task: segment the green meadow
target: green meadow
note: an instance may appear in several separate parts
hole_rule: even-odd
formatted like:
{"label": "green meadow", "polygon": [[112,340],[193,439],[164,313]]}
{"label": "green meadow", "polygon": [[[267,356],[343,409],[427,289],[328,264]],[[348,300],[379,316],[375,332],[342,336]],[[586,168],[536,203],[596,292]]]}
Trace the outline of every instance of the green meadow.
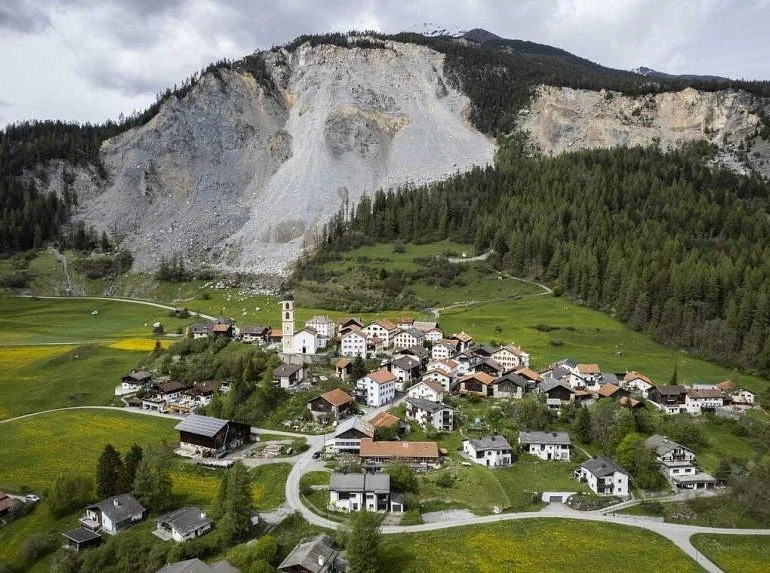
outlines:
{"label": "green meadow", "polygon": [[697,534],[692,536],[691,543],[703,554],[717,565],[726,573],[762,573],[767,571],[770,566],[770,536],[757,536]]}

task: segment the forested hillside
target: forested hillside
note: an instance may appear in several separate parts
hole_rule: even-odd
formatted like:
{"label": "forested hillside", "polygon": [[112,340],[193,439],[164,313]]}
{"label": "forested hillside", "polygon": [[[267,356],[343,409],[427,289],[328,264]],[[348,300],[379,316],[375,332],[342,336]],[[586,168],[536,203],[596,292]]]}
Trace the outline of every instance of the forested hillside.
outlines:
{"label": "forested hillside", "polygon": [[346,219],[339,215],[326,227],[322,251],[350,248],[367,241],[402,241],[429,242],[447,238],[459,242],[473,242],[479,252],[493,248],[492,265],[516,275],[543,280],[597,308],[605,309],[637,330],[649,330],[660,341],[745,368],[770,373],[770,187],[759,178],[741,177],[707,164],[714,149],[704,144],[666,153],[650,148],[587,151],[550,158],[529,158],[524,152],[522,139],[509,140],[499,151],[495,168],[478,169],[432,186],[384,193],[363,199]]}

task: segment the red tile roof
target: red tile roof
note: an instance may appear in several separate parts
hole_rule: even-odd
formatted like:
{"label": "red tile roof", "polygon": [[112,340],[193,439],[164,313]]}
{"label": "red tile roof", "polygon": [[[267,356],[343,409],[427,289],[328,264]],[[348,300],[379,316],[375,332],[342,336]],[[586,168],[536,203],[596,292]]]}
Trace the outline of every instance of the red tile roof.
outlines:
{"label": "red tile roof", "polygon": [[353,401],[352,397],[342,390],[338,388],[333,389],[320,395],[320,397],[336,407],[351,403]]}
{"label": "red tile roof", "polygon": [[372,379],[375,383],[379,384],[383,384],[397,380],[396,377],[390,372],[386,369],[383,368],[376,371],[368,373],[368,377]]}
{"label": "red tile roof", "polygon": [[392,458],[431,458],[438,459],[439,455],[437,443],[433,442],[386,441],[374,441],[369,438],[362,438],[360,444],[360,456],[363,458],[369,457]]}

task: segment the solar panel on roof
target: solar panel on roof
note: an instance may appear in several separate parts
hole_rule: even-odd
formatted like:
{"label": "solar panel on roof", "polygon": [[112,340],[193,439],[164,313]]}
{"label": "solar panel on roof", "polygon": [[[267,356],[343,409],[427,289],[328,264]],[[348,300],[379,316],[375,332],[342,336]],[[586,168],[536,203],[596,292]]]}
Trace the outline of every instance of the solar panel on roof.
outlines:
{"label": "solar panel on roof", "polygon": [[208,437],[212,437],[228,424],[228,420],[192,414],[190,414],[187,418],[178,424],[174,429]]}

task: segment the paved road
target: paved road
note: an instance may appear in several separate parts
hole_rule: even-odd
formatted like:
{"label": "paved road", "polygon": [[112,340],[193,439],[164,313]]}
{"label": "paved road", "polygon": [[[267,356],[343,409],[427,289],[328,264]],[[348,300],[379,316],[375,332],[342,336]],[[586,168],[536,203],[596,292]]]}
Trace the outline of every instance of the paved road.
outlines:
{"label": "paved road", "polygon": [[[76,300],[93,300],[114,301],[138,304],[169,310],[175,310],[177,307],[141,300],[124,298],[89,296],[47,296],[25,295],[17,295],[21,298],[53,299]],[[216,317],[197,312],[189,311],[190,316],[198,316],[207,320],[215,321]]]}

